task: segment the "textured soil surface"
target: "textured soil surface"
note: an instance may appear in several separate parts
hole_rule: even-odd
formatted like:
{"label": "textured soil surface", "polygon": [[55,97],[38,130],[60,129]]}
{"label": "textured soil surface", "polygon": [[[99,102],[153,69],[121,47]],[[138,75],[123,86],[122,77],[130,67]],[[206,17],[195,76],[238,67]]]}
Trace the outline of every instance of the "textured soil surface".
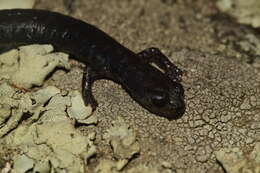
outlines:
{"label": "textured soil surface", "polygon": [[[141,0],[137,1],[131,0],[111,0],[107,1],[99,0],[43,0],[37,2],[36,8],[58,11],[81,19],[95,25],[115,38],[121,43],[133,51],[137,52],[152,46],[160,48],[169,58],[185,72],[182,83],[185,89],[186,112],[179,120],[172,121],[153,115],[133,101],[127,93],[118,85],[110,81],[101,80],[95,83],[93,91],[99,105],[95,113],[100,121],[97,127],[80,127],[81,132],[96,131],[97,135],[96,143],[100,150],[96,160],[94,158],[92,166],[96,165],[98,158],[110,158],[111,149],[103,141],[101,136],[116,118],[120,116],[137,132],[138,140],[141,145],[141,153],[126,166],[132,168],[136,164],[154,164],[166,161],[171,164],[174,172],[191,172],[196,173],[213,172],[225,172],[217,162],[213,152],[225,147],[236,146],[250,151],[255,142],[260,141],[260,78],[259,59],[253,55],[239,50],[233,43],[239,41],[239,34],[256,32],[245,26],[240,26],[227,17],[219,14],[213,4],[202,0],[195,1],[189,0]],[[53,75],[55,80],[49,79],[47,84],[54,84],[61,88],[73,88],[80,89],[81,75],[81,69],[74,67],[67,75],[59,73]]]}

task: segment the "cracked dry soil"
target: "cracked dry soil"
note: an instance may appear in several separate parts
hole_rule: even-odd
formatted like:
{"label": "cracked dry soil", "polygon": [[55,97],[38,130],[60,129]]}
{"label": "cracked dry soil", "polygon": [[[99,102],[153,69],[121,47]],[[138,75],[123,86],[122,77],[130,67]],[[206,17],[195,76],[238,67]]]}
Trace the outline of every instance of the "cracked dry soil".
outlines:
{"label": "cracked dry soil", "polygon": [[[62,12],[84,20],[97,26],[114,37],[127,47],[137,52],[149,47],[154,46],[161,48],[185,73],[183,83],[185,89],[186,113],[176,121],[169,121],[163,118],[152,115],[137,104],[117,85],[112,82],[103,80],[95,83],[93,91],[99,105],[95,113],[101,122],[94,129],[97,133],[97,145],[105,156],[109,156],[110,151],[102,140],[101,136],[117,116],[122,116],[128,124],[136,130],[142,153],[127,166],[132,167],[137,163],[157,163],[163,161],[170,162],[176,172],[191,172],[195,173],[212,172],[224,172],[217,162],[213,152],[227,146],[236,146],[248,150],[252,149],[255,142],[260,140],[260,81],[259,68],[233,56],[228,57],[220,51],[223,46],[216,38],[217,33],[215,27],[221,28],[222,23],[209,17],[203,12],[207,11],[214,13],[214,8],[205,3],[203,7],[203,11],[199,8],[201,4],[187,0],[183,1],[145,0],[135,1],[131,0],[125,1],[113,0],[107,1],[97,0],[53,1],[38,1],[36,8],[42,8]],[[74,69],[64,76],[54,84],[67,88],[80,88],[79,70]],[[232,55],[241,54],[235,50],[226,50]],[[82,132],[89,131],[89,128],[79,127]],[[54,82],[49,79],[48,83]]]}

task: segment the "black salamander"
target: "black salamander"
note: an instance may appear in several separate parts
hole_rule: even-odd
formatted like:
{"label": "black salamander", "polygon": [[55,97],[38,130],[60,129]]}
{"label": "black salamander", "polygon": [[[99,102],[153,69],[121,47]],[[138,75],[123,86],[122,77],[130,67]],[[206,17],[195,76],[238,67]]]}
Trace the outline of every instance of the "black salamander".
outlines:
{"label": "black salamander", "polygon": [[[160,52],[157,48],[149,48],[139,53],[135,53],[123,46],[105,33],[94,26],[77,19],[54,12],[44,10],[28,9],[14,9],[10,10],[0,10],[0,53],[2,53],[16,47],[31,44],[52,44],[56,50],[71,54],[75,59],[87,65],[84,71],[82,85],[82,94],[85,104],[89,104],[95,109],[97,104],[92,94],[91,89],[92,84],[95,80],[102,79],[108,79],[120,84],[134,100],[152,113],[165,117],[170,120],[178,118],[185,112],[184,93],[184,89],[180,83],[181,79],[182,71],[169,61],[167,57]],[[161,70],[151,65],[151,63],[156,64]]]}

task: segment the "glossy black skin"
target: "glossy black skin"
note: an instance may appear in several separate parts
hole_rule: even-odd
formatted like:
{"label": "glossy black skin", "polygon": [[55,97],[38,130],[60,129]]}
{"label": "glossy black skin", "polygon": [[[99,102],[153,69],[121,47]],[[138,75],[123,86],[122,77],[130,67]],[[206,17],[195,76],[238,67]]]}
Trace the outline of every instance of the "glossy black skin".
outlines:
{"label": "glossy black skin", "polygon": [[[126,48],[102,31],[91,25],[77,19],[57,13],[43,10],[27,9],[15,9],[11,10],[0,10],[0,53],[22,45],[33,44],[52,44],[56,50],[68,53],[75,59],[87,65],[87,67],[84,72],[82,86],[82,92],[83,98],[86,104],[91,104],[94,108],[98,105],[92,95],[91,86],[94,81],[100,79],[109,79],[121,84],[123,88],[127,91],[134,100],[151,112],[155,114],[166,118],[170,120],[180,117],[185,111],[184,96],[184,90],[180,83],[182,72],[173,64],[156,48],[149,48],[137,54]],[[154,67],[149,63],[154,63],[163,70],[163,72]]]}

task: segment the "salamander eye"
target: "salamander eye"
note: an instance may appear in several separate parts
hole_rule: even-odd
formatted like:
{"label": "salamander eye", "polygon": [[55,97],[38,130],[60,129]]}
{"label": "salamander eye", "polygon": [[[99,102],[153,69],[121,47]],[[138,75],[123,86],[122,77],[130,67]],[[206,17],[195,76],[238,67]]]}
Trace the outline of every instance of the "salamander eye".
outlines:
{"label": "salamander eye", "polygon": [[167,102],[167,100],[165,96],[160,95],[156,95],[152,97],[152,103],[157,106],[160,107],[164,106]]}

